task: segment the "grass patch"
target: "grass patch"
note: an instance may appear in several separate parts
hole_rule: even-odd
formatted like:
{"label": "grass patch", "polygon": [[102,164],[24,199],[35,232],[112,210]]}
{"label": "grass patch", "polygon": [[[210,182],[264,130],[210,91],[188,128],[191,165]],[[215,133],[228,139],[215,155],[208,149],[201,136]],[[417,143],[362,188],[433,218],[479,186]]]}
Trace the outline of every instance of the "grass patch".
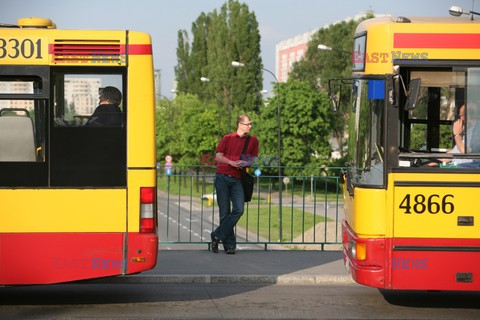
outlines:
{"label": "grass patch", "polygon": [[[261,237],[270,241],[279,242],[279,228],[280,224],[279,217],[279,207],[273,205],[269,208],[268,206],[263,206],[259,208],[255,205],[250,205],[247,212],[246,208],[245,213],[239,221],[238,225],[252,233],[257,234]],[[314,226],[314,225],[325,221],[324,217],[307,212],[304,212],[300,209],[284,206],[282,209],[282,238],[281,242],[292,242],[295,238]],[[332,221],[328,217],[326,221]]]}
{"label": "grass patch", "polygon": [[[213,182],[213,177],[209,177],[183,176],[159,176],[157,180],[157,188],[164,192],[168,192],[172,195],[191,196],[198,199],[203,195],[212,194],[214,189]],[[338,196],[331,186],[323,189],[323,184],[319,183],[316,189],[316,202],[322,202],[326,200],[332,202],[338,201],[343,203],[343,195],[340,185]],[[260,189],[262,193],[260,197],[260,204],[268,204],[265,193],[271,192],[274,195],[278,195],[278,180],[273,180],[268,178],[264,180],[260,179]],[[312,197],[311,190],[307,183],[304,190],[302,185],[297,183],[293,192],[294,197]],[[283,184],[283,197],[289,199],[292,195],[292,185],[291,182],[286,190]],[[258,198],[257,187],[257,180],[254,189],[253,198],[256,204]]]}
{"label": "grass patch", "polygon": [[160,176],[157,180],[157,186],[158,190],[165,192],[170,192],[171,195],[175,195],[188,196],[192,195],[193,199],[194,198],[200,199],[202,195],[207,194],[212,194],[214,188],[212,182],[207,182],[207,179],[202,177],[197,178],[196,176]]}

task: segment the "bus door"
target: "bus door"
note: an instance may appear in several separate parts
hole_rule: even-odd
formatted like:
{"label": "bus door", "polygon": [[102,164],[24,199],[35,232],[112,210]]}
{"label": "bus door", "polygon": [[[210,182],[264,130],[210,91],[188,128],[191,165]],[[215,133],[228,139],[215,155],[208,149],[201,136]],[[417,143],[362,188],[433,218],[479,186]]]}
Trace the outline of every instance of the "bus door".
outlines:
{"label": "bus door", "polygon": [[[405,100],[400,104],[398,133],[399,153],[398,165],[392,169],[393,174],[390,183],[393,187],[393,236],[391,264],[392,288],[399,289],[406,288],[433,289],[448,288],[466,290],[474,288],[479,289],[480,265],[480,234],[478,227],[480,213],[475,199],[480,198],[480,148],[476,148],[476,124],[480,109],[476,102],[480,100],[480,68],[454,67],[431,68],[424,67],[403,69],[402,74],[407,83],[413,79],[420,79],[420,88],[417,103],[406,108]],[[465,128],[456,134],[462,136],[465,151],[455,150],[454,123],[461,118]]]}

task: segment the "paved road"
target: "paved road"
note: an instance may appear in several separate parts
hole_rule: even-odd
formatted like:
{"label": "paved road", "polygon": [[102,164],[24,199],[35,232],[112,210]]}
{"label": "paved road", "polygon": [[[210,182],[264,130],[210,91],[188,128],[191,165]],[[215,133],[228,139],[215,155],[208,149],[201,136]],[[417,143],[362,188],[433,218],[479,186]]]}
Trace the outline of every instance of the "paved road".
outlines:
{"label": "paved road", "polygon": [[[213,229],[212,220],[215,220],[215,228],[218,224],[218,206],[210,207],[199,205],[197,200],[192,201],[181,199],[177,196],[170,196],[167,200],[167,194],[159,192],[157,197],[158,201],[158,223],[159,229],[158,234],[160,242],[181,242],[186,243],[190,242],[193,244],[183,244],[179,245],[171,244],[164,244],[160,245],[160,249],[165,250],[186,250],[203,249],[207,248],[210,241],[210,233]],[[237,245],[237,249],[262,249],[263,245],[245,244]],[[237,242],[247,242],[245,231],[238,231],[237,236]],[[250,234],[249,241],[257,241],[256,234]]]}
{"label": "paved road", "polygon": [[[213,229],[212,220],[215,220],[214,226],[218,226],[218,208],[216,205],[211,207],[206,206],[206,201],[200,202],[195,199],[192,202],[188,197],[180,198],[174,195],[170,195],[167,199],[167,193],[158,192],[158,212],[159,240],[162,244],[159,248],[169,250],[179,250],[184,249],[189,250],[206,248],[210,239],[210,233]],[[339,204],[338,209],[336,204],[317,203],[315,206],[311,203],[305,204],[297,199],[293,206],[298,209],[304,209],[309,212],[314,212],[319,216],[326,216],[334,221],[338,219],[340,221],[343,217],[343,205]],[[258,235],[256,230],[246,230],[239,228],[237,230],[237,242],[260,242],[267,241],[267,239],[263,239]],[[338,235],[339,231],[335,232],[335,225],[333,221],[329,225],[329,229],[332,229],[328,237],[328,242],[338,241]],[[317,242],[324,238],[324,228],[320,222],[316,229]],[[239,244],[238,249],[262,249],[263,245],[243,244]],[[304,235],[304,242],[313,242],[313,232],[311,232]],[[290,207],[292,199],[284,199],[284,206]],[[251,213],[256,211],[256,203],[249,204]],[[270,249],[287,249],[280,246],[270,245]],[[278,199],[272,199],[272,206],[278,205]],[[179,246],[172,243],[191,243]],[[296,238],[295,241],[301,241]]]}
{"label": "paved road", "polygon": [[402,292],[393,294],[353,284],[346,285],[295,286],[270,285],[266,286],[250,285],[169,285],[147,284],[89,284],[82,283],[46,286],[4,287],[0,289],[0,319],[188,319],[375,319],[480,319],[480,293]]}

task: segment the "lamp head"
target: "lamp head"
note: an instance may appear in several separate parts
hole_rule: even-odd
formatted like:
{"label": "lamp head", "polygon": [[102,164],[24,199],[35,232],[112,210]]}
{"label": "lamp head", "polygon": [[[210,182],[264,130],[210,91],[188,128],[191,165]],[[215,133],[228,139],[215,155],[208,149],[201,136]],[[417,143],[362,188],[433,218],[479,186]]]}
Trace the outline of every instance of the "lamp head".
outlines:
{"label": "lamp head", "polygon": [[325,51],[332,51],[332,48],[323,44],[319,44],[317,47],[317,49]]}
{"label": "lamp head", "polygon": [[451,6],[449,9],[449,14],[453,16],[458,17],[462,15],[463,14],[470,14],[470,10],[467,10],[462,8],[458,6]]}
{"label": "lamp head", "polygon": [[233,61],[232,60],[231,65],[236,68],[240,67],[244,67],[246,65],[242,63],[237,61]]}

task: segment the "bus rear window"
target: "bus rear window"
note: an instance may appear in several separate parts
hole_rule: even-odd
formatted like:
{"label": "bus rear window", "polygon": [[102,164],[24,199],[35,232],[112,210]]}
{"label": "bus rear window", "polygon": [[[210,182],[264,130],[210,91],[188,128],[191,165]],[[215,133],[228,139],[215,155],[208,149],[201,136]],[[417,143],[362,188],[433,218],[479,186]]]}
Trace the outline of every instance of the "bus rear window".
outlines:
{"label": "bus rear window", "polygon": [[32,81],[1,81],[0,79],[0,94],[33,94],[34,92],[34,82]]}
{"label": "bus rear window", "polygon": [[96,70],[87,69],[80,72],[71,69],[59,69],[52,72],[53,90],[53,122],[50,133],[50,186],[95,187],[126,186],[126,107],[124,93],[125,74],[122,70],[114,69],[105,69],[104,74]]}
{"label": "bus rear window", "polygon": [[27,100],[0,100],[0,161],[5,162],[45,162],[45,107],[43,101]]}
{"label": "bus rear window", "polygon": [[[112,87],[117,89],[122,97],[123,91],[122,76],[118,74],[70,74],[66,73],[57,75],[55,90],[55,99],[56,97],[54,120],[55,118],[55,126],[79,127],[86,125],[92,115],[100,105],[100,95],[104,87]],[[123,98],[118,105],[118,111],[124,112]],[[123,114],[119,117],[123,118]]]}

